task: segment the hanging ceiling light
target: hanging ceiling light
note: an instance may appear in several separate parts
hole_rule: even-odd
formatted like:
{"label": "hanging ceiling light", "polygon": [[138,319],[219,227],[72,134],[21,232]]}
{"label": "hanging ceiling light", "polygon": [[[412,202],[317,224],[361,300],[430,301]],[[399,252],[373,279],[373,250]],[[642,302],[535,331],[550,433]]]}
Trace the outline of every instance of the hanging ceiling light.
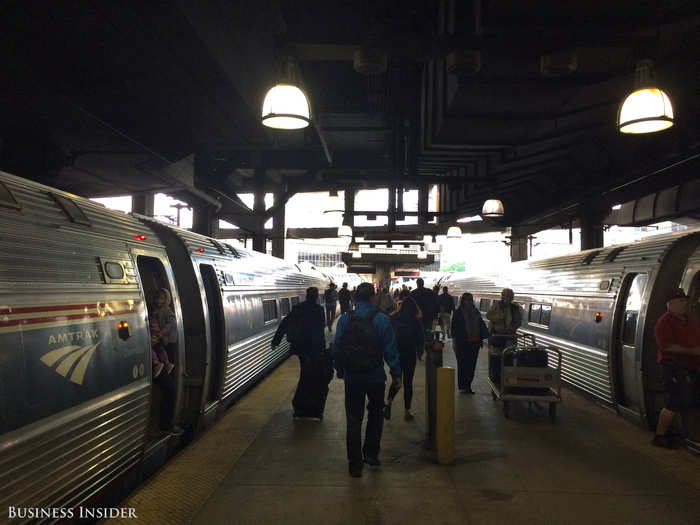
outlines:
{"label": "hanging ceiling light", "polygon": [[457,226],[452,226],[448,229],[447,234],[447,238],[450,239],[457,239],[461,238],[462,233],[461,229]]}
{"label": "hanging ceiling light", "polygon": [[307,127],[311,121],[309,101],[305,93],[296,85],[285,83],[279,83],[269,90],[264,100],[262,110],[262,122],[265,126],[277,129],[299,129]]}
{"label": "hanging ceiling light", "polygon": [[353,252],[359,252],[359,246],[353,237],[348,247],[348,251]]}
{"label": "hanging ceiling light", "polygon": [[498,218],[503,217],[504,213],[504,209],[503,205],[501,201],[497,199],[489,199],[484,202],[481,213],[482,217],[493,218]]}
{"label": "hanging ceiling light", "polygon": [[625,133],[637,134],[650,133],[663,130],[672,126],[674,122],[674,116],[671,102],[666,93],[657,87],[654,78],[653,61],[646,59],[637,61],[635,77],[635,90],[626,97],[619,110],[617,124],[619,131]]}
{"label": "hanging ceiling light", "polygon": [[362,255],[360,251],[359,250],[357,251],[353,251],[352,254],[352,258],[354,259],[358,259],[362,257]]}
{"label": "hanging ceiling light", "polygon": [[352,228],[348,225],[341,225],[338,229],[337,236],[340,238],[352,238],[353,234],[353,232]]}
{"label": "hanging ceiling light", "polygon": [[417,257],[419,259],[423,259],[423,260],[427,259],[427,253],[422,247],[421,250],[418,252]]}

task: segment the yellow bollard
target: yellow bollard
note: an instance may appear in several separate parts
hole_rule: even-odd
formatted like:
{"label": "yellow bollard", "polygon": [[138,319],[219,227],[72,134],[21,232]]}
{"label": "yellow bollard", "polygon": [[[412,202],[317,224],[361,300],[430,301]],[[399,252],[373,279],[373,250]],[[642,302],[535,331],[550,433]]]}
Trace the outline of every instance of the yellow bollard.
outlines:
{"label": "yellow bollard", "polygon": [[451,368],[438,367],[437,371],[436,434],[436,441],[437,459],[440,464],[452,464],[455,459],[454,447],[455,445],[455,393],[454,389],[455,375],[455,370]]}

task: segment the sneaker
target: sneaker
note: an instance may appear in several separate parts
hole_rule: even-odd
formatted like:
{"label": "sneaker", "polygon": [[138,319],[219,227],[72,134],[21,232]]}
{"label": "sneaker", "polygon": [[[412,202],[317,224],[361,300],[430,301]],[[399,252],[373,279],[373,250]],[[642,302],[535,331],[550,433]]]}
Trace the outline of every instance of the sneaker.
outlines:
{"label": "sneaker", "polygon": [[350,476],[357,478],[361,477],[363,468],[362,464],[358,465],[349,464],[349,472]]}
{"label": "sneaker", "polygon": [[164,364],[160,362],[158,362],[154,367],[153,376],[154,378],[158,377],[161,373],[164,367]]}
{"label": "sneaker", "polygon": [[672,449],[671,444],[667,436],[665,435],[657,435],[659,434],[655,435],[651,442],[652,445],[657,447],[670,449],[671,447]]}
{"label": "sneaker", "polygon": [[405,421],[410,421],[414,419],[414,415],[412,414],[410,410],[406,410],[405,413],[404,417]]}
{"label": "sneaker", "polygon": [[175,366],[173,363],[168,363],[165,366],[166,373],[169,374],[171,373]]}
{"label": "sneaker", "polygon": [[373,466],[377,467],[381,466],[381,462],[379,461],[378,457],[374,456],[365,456],[364,458],[364,462],[371,466]]}

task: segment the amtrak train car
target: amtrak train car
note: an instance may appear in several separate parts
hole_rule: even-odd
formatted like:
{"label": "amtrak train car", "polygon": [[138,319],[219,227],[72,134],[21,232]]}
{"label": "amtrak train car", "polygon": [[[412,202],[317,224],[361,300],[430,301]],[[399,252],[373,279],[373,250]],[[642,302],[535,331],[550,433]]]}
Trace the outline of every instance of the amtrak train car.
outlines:
{"label": "amtrak train car", "polygon": [[[201,429],[212,423],[223,409],[289,354],[286,342],[273,350],[269,344],[280,319],[304,297],[307,286],[327,287],[329,281],[305,274],[299,268],[272,257],[248,251],[146,218],[109,210],[95,203],[0,171],[0,400],[0,522],[8,519],[8,507],[74,507],[87,502],[114,503],[147,474],[160,467],[169,455]],[[166,407],[159,388],[153,385],[147,306],[162,287],[170,290],[179,339],[170,357],[175,364],[172,376],[176,391],[171,406]],[[173,414],[172,421],[187,430],[182,437],[158,432],[160,411]]]}
{"label": "amtrak train car", "polygon": [[653,331],[656,322],[666,309],[665,299],[670,291],[681,286],[690,296],[690,314],[700,321],[700,229],[695,228],[658,236],[634,243],[591,250],[544,260],[513,263],[509,266],[507,274],[461,278],[455,273],[446,283],[454,295],[471,292],[479,309],[485,314],[493,301],[499,298],[502,287],[511,287],[515,293],[515,300],[523,309],[523,320],[520,331],[535,335],[538,341],[557,347],[563,353],[562,376],[565,381],[642,424],[654,427],[660,410],[663,406],[663,386],[657,374],[655,345]]}

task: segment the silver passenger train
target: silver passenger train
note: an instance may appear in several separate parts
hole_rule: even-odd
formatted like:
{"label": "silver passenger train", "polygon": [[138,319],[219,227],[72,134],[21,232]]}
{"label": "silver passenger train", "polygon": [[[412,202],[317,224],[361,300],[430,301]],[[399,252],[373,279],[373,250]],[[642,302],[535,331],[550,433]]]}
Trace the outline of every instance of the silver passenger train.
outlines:
{"label": "silver passenger train", "polygon": [[656,321],[666,310],[665,299],[671,290],[681,287],[690,295],[691,314],[700,322],[700,229],[695,228],[657,236],[639,242],[584,251],[574,254],[536,261],[525,261],[511,264],[506,274],[463,278],[454,273],[445,283],[455,295],[471,292],[480,311],[484,314],[505,286],[515,291],[515,300],[523,309],[523,320],[520,331],[535,335],[537,340],[556,347],[563,352],[562,378],[571,385],[591,395],[621,413],[653,429],[664,400],[662,383],[657,374],[655,341],[653,332]]}
{"label": "silver passenger train", "polygon": [[[327,287],[329,281],[302,272],[297,266],[269,256],[245,250],[146,218],[109,210],[95,203],[0,171],[0,437],[0,523],[8,520],[8,507],[73,508],[87,502],[114,503],[145,476],[160,467],[177,446],[214,421],[229,404],[289,354],[286,341],[274,350],[269,345],[280,318],[304,297],[307,286]],[[154,432],[162,408],[159,389],[153,386],[147,304],[161,287],[169,289],[179,330],[173,375],[176,390],[173,421],[187,429],[183,439]]]}

